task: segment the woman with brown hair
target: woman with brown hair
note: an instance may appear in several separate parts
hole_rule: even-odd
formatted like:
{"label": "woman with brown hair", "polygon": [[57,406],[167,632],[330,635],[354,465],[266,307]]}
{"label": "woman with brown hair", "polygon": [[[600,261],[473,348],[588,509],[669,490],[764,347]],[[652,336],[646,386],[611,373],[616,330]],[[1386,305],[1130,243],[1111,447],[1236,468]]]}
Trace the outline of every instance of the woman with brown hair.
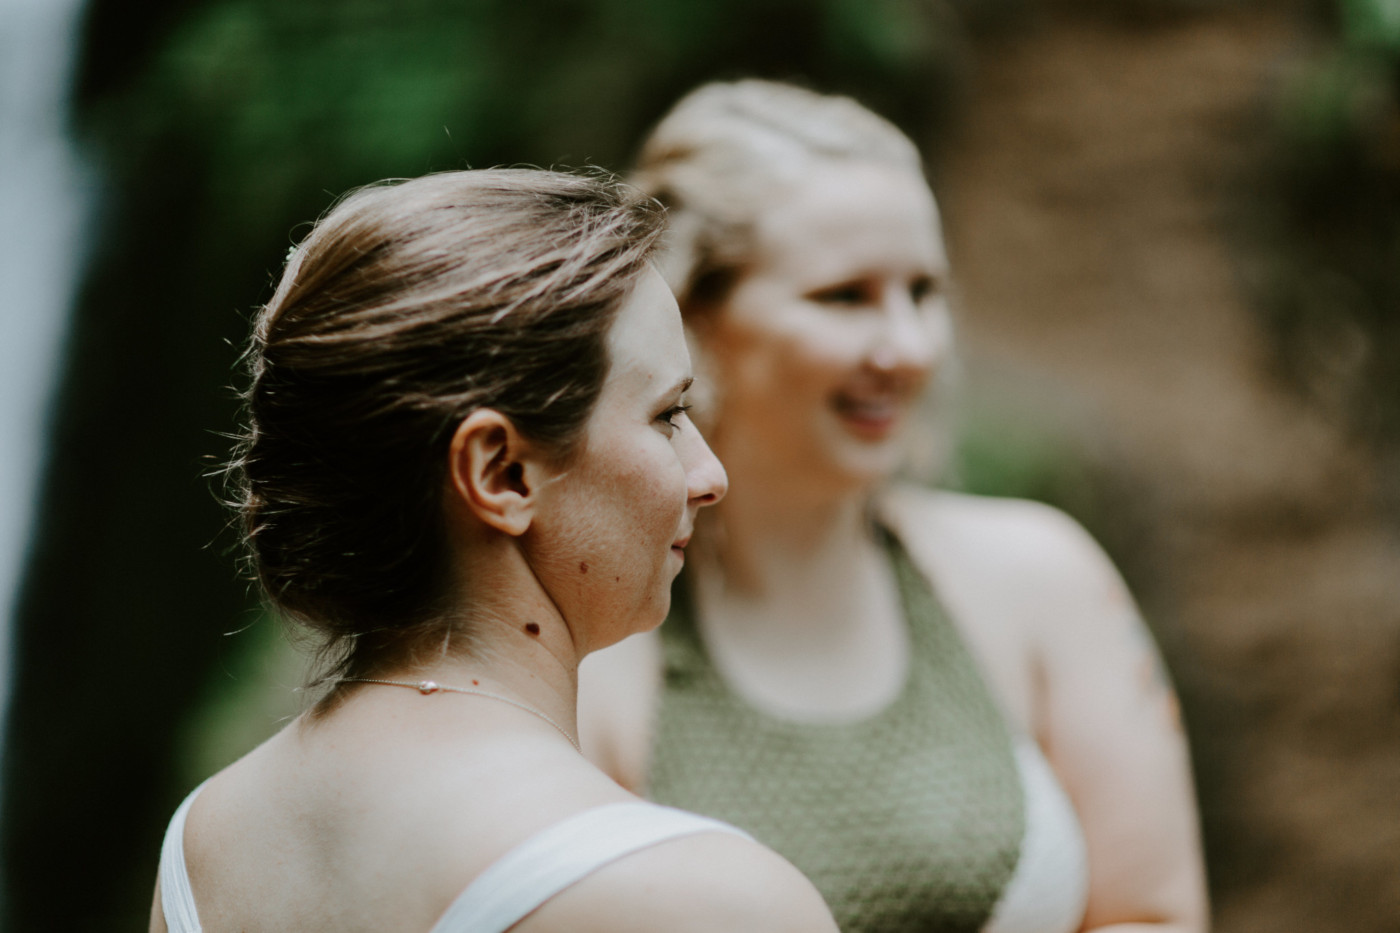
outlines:
{"label": "woman with brown hair", "polygon": [[725,494],[725,473],[685,414],[690,365],[674,300],[648,262],[661,222],[658,209],[597,178],[524,170],[447,173],[358,191],[339,203],[294,251],[272,301],[259,313],[251,345],[246,434],[235,462],[240,512],[252,566],[272,605],[320,637],[323,696],[308,712],[189,796],[167,833],[151,926],[156,931],[277,929],[482,931],[831,930],[830,918],[810,884],[782,860],[724,824],[636,800],[579,756],[575,709],[577,666],[583,655],[660,623],[698,510]]}
{"label": "woman with brown hair", "polygon": [[817,885],[844,931],[986,930],[995,933],[1199,930],[1206,924],[1202,872],[1185,742],[1151,640],[1116,572],[1087,535],[1065,515],[1035,503],[963,496],[896,481],[920,426],[919,407],[952,353],[949,269],[935,204],[914,146],[897,128],[854,102],[767,81],[705,85],[678,103],[646,140],[635,180],[669,207],[670,224],[662,268],[677,294],[702,374],[697,412],[732,481],[727,500],[704,516],[669,620],[659,633],[630,640],[585,664],[582,695],[585,748],[609,773],[649,798],[731,821],[787,857]]}

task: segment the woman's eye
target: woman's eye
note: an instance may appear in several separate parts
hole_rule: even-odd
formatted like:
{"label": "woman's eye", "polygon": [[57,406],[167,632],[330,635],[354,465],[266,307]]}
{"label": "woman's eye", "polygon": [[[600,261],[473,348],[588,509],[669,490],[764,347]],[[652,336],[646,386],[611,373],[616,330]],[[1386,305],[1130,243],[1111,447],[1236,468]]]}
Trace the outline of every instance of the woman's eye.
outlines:
{"label": "woman's eye", "polygon": [[911,283],[909,289],[911,300],[917,304],[940,293],[941,289],[938,281],[931,277],[921,277]]}
{"label": "woman's eye", "polygon": [[819,290],[810,296],[813,301],[822,304],[844,306],[855,306],[867,302],[867,290],[859,284],[845,284],[840,286]]}
{"label": "woman's eye", "polygon": [[677,429],[681,427],[680,418],[692,408],[689,404],[679,404],[666,410],[659,415],[657,420],[662,422],[672,429]]}

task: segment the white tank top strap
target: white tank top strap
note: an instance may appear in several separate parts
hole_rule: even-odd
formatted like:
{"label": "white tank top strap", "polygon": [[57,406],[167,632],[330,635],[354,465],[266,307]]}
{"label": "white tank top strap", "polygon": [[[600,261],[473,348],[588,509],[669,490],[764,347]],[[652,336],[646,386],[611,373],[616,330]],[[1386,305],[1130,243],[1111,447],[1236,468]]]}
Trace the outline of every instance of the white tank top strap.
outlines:
{"label": "white tank top strap", "polygon": [[1087,852],[1079,820],[1068,797],[1036,742],[1028,737],[1016,738],[1015,753],[1022,781],[1025,804],[1025,827],[1018,864],[982,933],[1072,933],[1080,928],[1086,906],[1088,886]]}
{"label": "white tank top strap", "polygon": [[[671,839],[704,832],[718,831],[752,838],[729,824],[676,809],[639,801],[618,803],[591,808],[543,830],[516,846],[486,869],[458,897],[433,927],[432,933],[503,933],[554,895],[619,858]],[[189,809],[205,784],[201,784],[185,798],[169,823],[161,849],[159,872],[162,911],[169,933],[203,933],[187,873],[184,851],[184,831]]]}
{"label": "white tank top strap", "polygon": [[729,824],[669,807],[639,801],[610,804],[589,809],[545,829],[522,842],[491,865],[464,890],[433,927],[432,933],[503,933],[550,898],[604,866],[627,855],[671,839],[704,832],[717,831],[752,838]]}
{"label": "white tank top strap", "polygon": [[189,808],[205,785],[201,783],[185,798],[170,821],[162,845],[159,864],[159,877],[162,911],[169,933],[202,933],[187,871],[184,852],[184,831]]}

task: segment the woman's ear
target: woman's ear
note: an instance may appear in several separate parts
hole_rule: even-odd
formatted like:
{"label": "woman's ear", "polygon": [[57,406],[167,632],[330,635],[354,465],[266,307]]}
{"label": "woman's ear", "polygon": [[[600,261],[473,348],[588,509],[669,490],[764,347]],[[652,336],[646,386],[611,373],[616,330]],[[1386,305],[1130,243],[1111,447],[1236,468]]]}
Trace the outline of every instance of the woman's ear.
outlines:
{"label": "woman's ear", "polygon": [[453,488],[461,502],[483,523],[506,534],[518,537],[528,529],[534,515],[538,469],[536,452],[506,416],[492,409],[479,409],[459,423],[452,438],[449,454],[448,474]]}

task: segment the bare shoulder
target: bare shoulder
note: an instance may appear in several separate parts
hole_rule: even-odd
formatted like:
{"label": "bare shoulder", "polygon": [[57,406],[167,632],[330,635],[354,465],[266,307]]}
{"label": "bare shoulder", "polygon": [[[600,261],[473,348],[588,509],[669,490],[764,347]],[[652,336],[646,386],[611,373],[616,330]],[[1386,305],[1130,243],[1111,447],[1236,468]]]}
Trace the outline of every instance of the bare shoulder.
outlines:
{"label": "bare shoulder", "polygon": [[1062,511],[1042,503],[1027,500],[978,496],[906,486],[892,488],[882,501],[880,509],[908,547],[916,562],[939,577],[976,580],[988,586],[1006,587],[1007,596],[1034,598],[1046,609],[1046,599],[1068,611],[1085,608],[1084,604],[1119,603],[1128,594],[1106,554],[1080,524]]}
{"label": "bare shoulder", "polygon": [[[416,695],[387,694],[330,719],[290,728],[209,781],[192,807],[186,835],[187,864],[201,918],[208,929],[428,929],[471,879],[519,842],[583,809],[634,799],[574,752],[548,725],[482,729],[463,742],[460,704],[401,704]],[[510,716],[511,707],[501,703],[472,710],[475,725]]]}
{"label": "bare shoulder", "polygon": [[927,575],[979,663],[1003,710],[1020,730],[1038,734],[1044,710],[1042,687],[1046,673],[1074,676],[1092,654],[1084,651],[1110,627],[1135,626],[1135,612],[1128,591],[1104,553],[1079,524],[1058,509],[1033,501],[968,495],[901,485],[887,491],[878,506],[881,517],[900,538],[915,564]]}
{"label": "bare shoulder", "polygon": [[785,860],[751,839],[726,833],[704,833],[669,841],[619,860],[558,895],[515,928],[521,933],[547,933],[566,930],[572,933],[644,933],[663,929],[674,933],[708,933],[715,930],[784,933],[835,933],[836,927],[824,902],[810,882]]}
{"label": "bare shoulder", "polygon": [[1092,561],[1103,560],[1102,552],[1081,525],[1064,512],[1052,506],[1031,500],[974,495],[902,485],[887,491],[881,501],[881,510],[904,537],[927,544],[944,544],[951,540],[973,548],[974,553],[984,558],[995,552],[1005,561],[1033,560],[1036,564],[1047,559]]}
{"label": "bare shoulder", "polygon": [[588,758],[608,775],[630,790],[641,793],[647,772],[651,735],[652,713],[661,689],[662,658],[659,634],[654,631],[635,635],[615,645],[588,655],[579,667],[578,721],[581,743]]}

